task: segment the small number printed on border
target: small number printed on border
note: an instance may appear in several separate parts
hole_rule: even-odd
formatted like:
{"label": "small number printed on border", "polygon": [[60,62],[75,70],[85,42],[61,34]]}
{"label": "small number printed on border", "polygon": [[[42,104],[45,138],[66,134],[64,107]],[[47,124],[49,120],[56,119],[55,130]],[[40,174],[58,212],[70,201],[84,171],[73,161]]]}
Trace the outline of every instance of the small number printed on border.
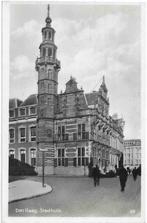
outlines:
{"label": "small number printed on border", "polygon": [[130,212],[130,214],[135,214],[136,213],[135,209],[131,209]]}

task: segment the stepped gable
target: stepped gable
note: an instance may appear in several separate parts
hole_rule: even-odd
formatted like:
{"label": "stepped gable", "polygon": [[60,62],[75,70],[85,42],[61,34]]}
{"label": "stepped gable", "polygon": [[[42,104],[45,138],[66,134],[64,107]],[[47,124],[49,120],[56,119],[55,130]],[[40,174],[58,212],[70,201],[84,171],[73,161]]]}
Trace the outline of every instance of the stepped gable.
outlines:
{"label": "stepped gable", "polygon": [[15,98],[12,99],[9,99],[9,109],[11,109],[19,107],[21,104],[22,103],[24,102],[19,99]]}
{"label": "stepped gable", "polygon": [[21,105],[22,106],[35,105],[38,103],[37,94],[33,94],[31,95],[26,99],[24,101]]}

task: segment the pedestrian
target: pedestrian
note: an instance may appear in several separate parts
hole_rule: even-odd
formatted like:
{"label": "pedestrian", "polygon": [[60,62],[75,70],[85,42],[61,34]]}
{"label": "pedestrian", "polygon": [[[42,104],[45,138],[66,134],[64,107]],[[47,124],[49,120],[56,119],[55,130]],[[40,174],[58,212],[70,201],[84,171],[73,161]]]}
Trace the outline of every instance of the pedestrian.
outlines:
{"label": "pedestrian", "polygon": [[133,178],[135,182],[137,178],[137,171],[136,167],[135,167],[132,172]]}
{"label": "pedestrian", "polygon": [[131,173],[131,171],[129,167],[127,167],[127,172],[129,176]]}
{"label": "pedestrian", "polygon": [[98,165],[96,165],[96,184],[99,185],[100,183],[100,171]]}
{"label": "pedestrian", "polygon": [[91,177],[92,177],[92,173],[93,165],[92,159],[88,165],[89,172],[88,176]]}
{"label": "pedestrian", "polygon": [[137,173],[140,177],[141,176],[141,163],[137,169]]}
{"label": "pedestrian", "polygon": [[100,171],[98,165],[95,165],[93,168],[93,175],[94,185],[96,188],[96,185],[99,185],[100,179]]}
{"label": "pedestrian", "polygon": [[121,165],[118,171],[118,173],[120,181],[121,191],[123,192],[125,189],[127,178],[128,175],[126,169],[122,166],[124,165]]}

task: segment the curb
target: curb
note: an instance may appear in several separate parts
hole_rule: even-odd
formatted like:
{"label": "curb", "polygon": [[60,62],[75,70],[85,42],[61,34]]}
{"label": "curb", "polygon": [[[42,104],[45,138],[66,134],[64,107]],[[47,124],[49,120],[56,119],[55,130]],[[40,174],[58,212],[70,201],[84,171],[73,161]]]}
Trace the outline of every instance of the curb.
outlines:
{"label": "curb", "polygon": [[51,189],[51,190],[47,192],[40,194],[34,195],[27,197],[15,199],[11,201],[8,202],[9,204],[15,202],[19,201],[26,200],[34,198],[39,197],[43,195],[45,195],[52,192],[53,190],[53,189],[50,185]]}

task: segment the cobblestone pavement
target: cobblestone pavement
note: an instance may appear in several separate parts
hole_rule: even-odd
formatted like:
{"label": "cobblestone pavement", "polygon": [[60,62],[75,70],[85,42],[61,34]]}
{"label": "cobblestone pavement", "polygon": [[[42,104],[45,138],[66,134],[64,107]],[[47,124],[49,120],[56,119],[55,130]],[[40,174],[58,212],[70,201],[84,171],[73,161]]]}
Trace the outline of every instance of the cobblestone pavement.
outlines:
{"label": "cobblestone pavement", "polygon": [[[49,184],[54,189],[51,193],[38,197],[27,200],[15,202],[9,204],[9,216],[44,216],[49,217],[49,216],[80,217],[88,216],[89,217],[125,217],[129,216],[131,217],[140,216],[141,198],[141,181],[141,177],[138,177],[135,183],[130,175],[128,179],[125,192],[121,192],[120,189],[119,178],[114,178],[104,179],[104,178],[100,180],[100,186],[94,187],[93,183],[93,179],[86,177],[69,177],[49,176],[45,178],[45,183]],[[41,181],[41,177],[29,177],[26,179],[32,179],[36,181]]]}

